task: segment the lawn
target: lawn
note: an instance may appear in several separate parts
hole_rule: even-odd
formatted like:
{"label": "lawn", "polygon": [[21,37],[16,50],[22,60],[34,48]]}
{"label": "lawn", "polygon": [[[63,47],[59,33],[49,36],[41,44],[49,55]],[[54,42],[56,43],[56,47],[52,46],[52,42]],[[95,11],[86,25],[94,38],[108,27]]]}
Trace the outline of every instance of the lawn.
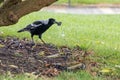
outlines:
{"label": "lawn", "polygon": [[[47,43],[51,43],[56,45],[59,46],[63,46],[63,45],[71,47],[71,48],[77,45],[79,45],[82,49],[86,50],[91,51],[91,50],[95,52],[94,56],[92,57],[93,59],[94,60],[100,63],[102,63],[101,69],[99,70],[107,69],[111,69],[107,72],[110,72],[109,75],[120,78],[120,70],[119,72],[120,60],[120,39],[119,34],[120,36],[120,27],[119,29],[120,21],[120,15],[80,15],[64,14],[60,14],[44,12],[34,12],[20,19],[20,20],[17,24],[9,26],[10,27],[2,27],[0,28],[0,32],[2,32],[2,34],[0,34],[0,36],[4,36],[4,37],[8,36],[12,36],[22,38],[26,37],[30,39],[30,34],[26,32],[22,33],[17,33],[17,29],[18,30],[24,27],[28,24],[36,20],[47,19],[51,17],[52,17],[59,21],[62,21],[62,25],[61,27],[57,27],[57,25],[52,26],[47,32],[43,34],[43,38]],[[79,78],[82,78],[82,80],[87,80],[85,79],[92,80],[93,80],[93,78],[96,80],[104,80],[98,77],[96,79],[86,72],[79,71],[76,73],[69,72],[67,73],[65,72],[56,78],[54,79],[57,80],[79,80]],[[38,38],[39,37],[35,37],[35,41],[38,42],[40,42]],[[5,79],[8,80],[14,80],[12,79]],[[4,77],[3,75],[2,77]],[[25,77],[24,75],[23,77]],[[18,78],[17,80],[19,80]],[[27,80],[26,78],[25,80]]]}
{"label": "lawn", "polygon": [[[109,4],[114,3],[120,3],[120,0],[71,0],[71,3],[76,4],[97,4],[104,3],[108,4],[111,3]],[[58,3],[67,3],[69,1],[67,0],[59,0]]]}
{"label": "lawn", "polygon": [[89,74],[83,71],[79,72],[75,72],[77,73],[69,72],[65,72],[60,75],[60,76],[54,78],[50,78],[42,76],[41,78],[36,78],[36,76],[32,75],[28,75],[26,74],[22,75],[24,74],[14,76],[9,74],[9,75],[4,76],[0,76],[0,80],[105,80],[103,78],[99,78],[95,77],[94,78]]}

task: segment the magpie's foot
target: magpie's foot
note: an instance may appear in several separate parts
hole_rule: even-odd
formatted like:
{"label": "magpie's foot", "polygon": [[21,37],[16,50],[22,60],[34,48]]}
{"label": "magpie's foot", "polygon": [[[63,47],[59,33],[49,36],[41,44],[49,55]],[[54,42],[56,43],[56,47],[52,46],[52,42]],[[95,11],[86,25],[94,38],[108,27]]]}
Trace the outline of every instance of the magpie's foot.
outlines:
{"label": "magpie's foot", "polygon": [[33,42],[32,41],[31,46],[35,46],[35,43]]}
{"label": "magpie's foot", "polygon": [[36,45],[35,44],[33,41],[32,41],[29,43],[31,47]]}
{"label": "magpie's foot", "polygon": [[33,41],[31,44],[31,49],[34,50],[34,49],[36,46],[36,45]]}

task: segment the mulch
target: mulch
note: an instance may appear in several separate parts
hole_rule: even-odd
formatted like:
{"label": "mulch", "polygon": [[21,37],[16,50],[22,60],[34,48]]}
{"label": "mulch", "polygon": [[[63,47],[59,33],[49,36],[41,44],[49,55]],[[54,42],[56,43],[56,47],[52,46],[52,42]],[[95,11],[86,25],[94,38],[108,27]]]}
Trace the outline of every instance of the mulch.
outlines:
{"label": "mulch", "polygon": [[47,44],[35,43],[37,44],[33,46],[29,40],[25,38],[21,40],[21,39],[11,37],[5,38],[7,39],[0,38],[0,74],[4,74],[8,72],[9,72],[12,74],[28,73],[32,73],[32,74],[41,76],[42,75],[48,76],[50,77],[59,75],[62,71],[69,71],[86,70],[91,71],[92,66],[93,67],[97,67],[97,63],[93,61],[90,57],[94,53],[91,51],[87,51],[89,52],[82,50],[79,46],[73,47],[75,48],[70,48],[66,46],[62,46],[58,47],[55,45],[51,44]]}

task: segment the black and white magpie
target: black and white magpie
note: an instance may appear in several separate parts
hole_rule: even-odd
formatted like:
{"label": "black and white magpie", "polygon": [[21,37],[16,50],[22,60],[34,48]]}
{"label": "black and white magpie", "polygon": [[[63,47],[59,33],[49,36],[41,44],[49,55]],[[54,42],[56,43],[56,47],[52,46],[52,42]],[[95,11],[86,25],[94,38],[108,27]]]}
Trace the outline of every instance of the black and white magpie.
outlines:
{"label": "black and white magpie", "polygon": [[54,24],[57,24],[59,27],[61,24],[61,22],[57,22],[54,18],[50,18],[47,20],[40,20],[36,21],[31,24],[28,25],[24,28],[18,31],[18,32],[22,32],[26,31],[30,32],[32,40],[34,43],[34,38],[33,40],[34,35],[38,35],[42,42],[45,44],[45,43],[42,39],[42,34]]}

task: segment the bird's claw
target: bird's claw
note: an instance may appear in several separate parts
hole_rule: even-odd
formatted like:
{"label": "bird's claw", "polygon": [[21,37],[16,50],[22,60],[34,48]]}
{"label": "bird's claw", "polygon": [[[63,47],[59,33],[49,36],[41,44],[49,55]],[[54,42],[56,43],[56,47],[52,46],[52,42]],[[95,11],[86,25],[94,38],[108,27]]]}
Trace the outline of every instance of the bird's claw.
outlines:
{"label": "bird's claw", "polygon": [[33,46],[36,44],[34,43],[30,44]]}
{"label": "bird's claw", "polygon": [[30,44],[32,46],[36,45],[35,44],[34,41],[31,41]]}

